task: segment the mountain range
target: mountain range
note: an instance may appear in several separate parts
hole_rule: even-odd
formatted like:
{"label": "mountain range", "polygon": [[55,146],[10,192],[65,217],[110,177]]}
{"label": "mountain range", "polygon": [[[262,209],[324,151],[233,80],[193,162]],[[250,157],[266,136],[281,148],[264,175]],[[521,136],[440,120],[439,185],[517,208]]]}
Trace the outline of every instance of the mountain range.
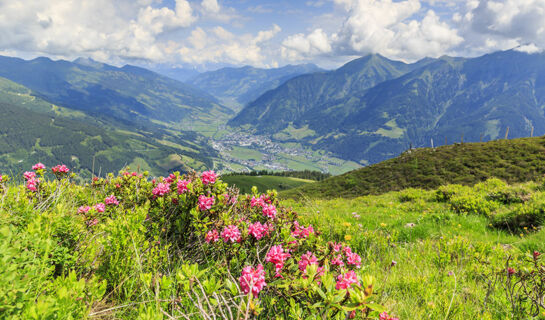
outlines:
{"label": "mountain range", "polygon": [[[434,59],[428,58],[412,63],[391,60],[375,53],[352,61],[335,70],[326,71],[309,64],[270,69],[248,67],[223,69],[196,75],[185,83],[143,68],[129,65],[118,67],[84,58],[69,61],[38,58],[31,60],[0,56],[0,102],[3,116],[0,140],[0,159],[4,163],[0,169],[17,169],[34,161],[69,162],[87,173],[99,167],[111,172],[127,164],[134,164],[160,174],[177,169],[185,170],[223,167],[214,138],[235,132],[263,135],[273,139],[269,149],[274,150],[274,142],[290,148],[310,148],[321,154],[366,165],[393,158],[411,147],[432,146],[464,141],[495,140],[506,136],[510,138],[545,135],[545,53],[530,54],[514,50],[506,50],[472,58],[443,57]],[[236,152],[229,154],[246,158],[254,146],[244,138]],[[293,158],[300,162],[302,153],[293,151]],[[236,135],[225,138],[236,145]],[[274,153],[270,153],[268,161],[274,161]],[[259,164],[260,155],[253,156]]]}
{"label": "mountain range", "polygon": [[509,128],[508,137],[521,137],[545,134],[545,53],[529,54],[515,50],[508,50],[473,58],[442,57],[437,59],[428,58],[411,64],[391,60],[376,54],[366,56],[348,63],[337,70],[298,76],[267,92],[246,106],[239,114],[229,121],[229,125],[243,128],[261,134],[269,134],[281,141],[298,142],[316,149],[331,151],[340,158],[358,161],[363,164],[376,163],[395,156],[412,146],[426,146],[463,141],[492,140],[503,137]]}
{"label": "mountain range", "polygon": [[289,65],[279,68],[264,69],[248,66],[237,68],[229,67],[203,73],[197,75],[187,80],[186,82],[200,89],[213,95],[226,105],[238,111],[246,104],[256,99],[269,90],[274,89],[286,81],[300,75],[322,71],[324,70],[313,64],[302,64],[298,65]]}
{"label": "mountain range", "polygon": [[53,61],[47,58],[39,58],[28,61],[16,58],[0,57],[0,106],[2,117],[0,132],[0,169],[19,171],[34,162],[64,163],[83,172],[114,171],[131,164],[156,174],[163,174],[171,170],[205,169],[213,166],[213,159],[217,157],[217,152],[208,145],[207,139],[189,130],[176,129],[183,121],[215,121],[219,117],[229,117],[233,112],[219,104],[215,98],[193,87],[138,67],[126,66],[119,68],[87,59],[78,59],[74,61]]}

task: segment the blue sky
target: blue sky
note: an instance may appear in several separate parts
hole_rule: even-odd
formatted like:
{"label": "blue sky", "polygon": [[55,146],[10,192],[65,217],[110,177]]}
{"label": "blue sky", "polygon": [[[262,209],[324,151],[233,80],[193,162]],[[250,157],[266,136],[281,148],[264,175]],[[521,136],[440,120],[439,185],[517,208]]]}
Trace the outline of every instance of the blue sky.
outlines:
{"label": "blue sky", "polygon": [[379,53],[390,58],[410,62],[426,57],[438,57],[442,55],[475,56],[494,51],[516,48],[530,52],[539,52],[545,45],[545,0],[261,0],[26,0],[20,1],[0,0],[0,54],[30,58],[42,55],[60,59],[71,59],[85,57],[119,65],[127,63],[152,66],[156,64],[207,70],[225,66],[253,65],[259,67],[274,67],[292,64],[312,62],[326,68],[334,68],[354,58],[371,53]]}

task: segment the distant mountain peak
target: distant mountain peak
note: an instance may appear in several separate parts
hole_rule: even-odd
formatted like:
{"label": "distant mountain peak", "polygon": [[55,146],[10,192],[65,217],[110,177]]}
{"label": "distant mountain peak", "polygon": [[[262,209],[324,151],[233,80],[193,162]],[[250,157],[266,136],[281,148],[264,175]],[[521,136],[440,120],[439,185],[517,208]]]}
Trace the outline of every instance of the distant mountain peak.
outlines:
{"label": "distant mountain peak", "polygon": [[84,66],[95,68],[103,68],[107,65],[105,64],[97,61],[89,57],[80,57],[74,60],[73,59],[73,63]]}

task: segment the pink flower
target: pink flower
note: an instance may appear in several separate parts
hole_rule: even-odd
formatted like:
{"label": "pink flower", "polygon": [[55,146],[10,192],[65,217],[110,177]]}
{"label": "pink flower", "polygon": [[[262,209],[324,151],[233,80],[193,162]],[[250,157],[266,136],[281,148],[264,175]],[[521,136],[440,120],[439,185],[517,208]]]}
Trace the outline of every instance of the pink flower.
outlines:
{"label": "pink flower", "polygon": [[333,243],[333,250],[334,252],[338,252],[341,251],[342,247],[342,244],[337,243]]}
{"label": "pink flower", "polygon": [[226,243],[230,241],[232,243],[241,241],[241,234],[237,226],[233,225],[228,225],[230,226],[225,227],[221,233],[221,236]]}
{"label": "pink flower", "polygon": [[105,198],[105,204],[108,205],[119,205],[119,203],[116,197],[113,194]]}
{"label": "pink flower", "polygon": [[214,229],[215,230],[211,230],[206,234],[205,239],[205,240],[207,243],[216,242],[219,240],[219,235],[218,231]]}
{"label": "pink flower", "polygon": [[339,275],[337,278],[336,289],[338,290],[343,289],[347,289],[353,284],[358,284],[357,274],[353,271],[349,271],[344,274]]}
{"label": "pink flower", "polygon": [[28,180],[32,179],[36,177],[36,173],[35,172],[27,171],[23,173],[23,175],[26,180]]}
{"label": "pink flower", "polygon": [[89,210],[90,212],[91,207],[89,206],[80,206],[77,211],[78,214],[87,213]]}
{"label": "pink flower", "polygon": [[307,253],[302,255],[301,258],[302,259],[298,262],[299,268],[300,271],[305,272],[308,265],[317,264],[318,262],[316,257],[312,252],[308,251],[307,252]]}
{"label": "pink flower", "polygon": [[169,184],[173,183],[175,181],[176,177],[174,174],[170,174],[169,177],[165,178],[164,181]]}
{"label": "pink flower", "polygon": [[310,224],[309,227],[305,228],[299,225],[298,221],[295,221],[294,224],[294,230],[291,235],[296,238],[308,238],[310,234],[314,234],[314,230],[312,226]]}
{"label": "pink flower", "polygon": [[345,246],[342,250],[345,255],[347,255],[351,253],[352,253],[351,248],[349,246]]}
{"label": "pink flower", "polygon": [[89,221],[87,221],[87,225],[89,226],[93,226],[97,225],[99,221],[97,220],[99,219],[95,218]]}
{"label": "pink flower", "polygon": [[379,320],[400,320],[396,317],[390,317],[387,312],[384,312],[379,315]]}
{"label": "pink flower", "polygon": [[51,168],[52,172],[56,174],[59,173],[65,174],[69,172],[70,171],[67,167],[66,165],[62,164],[63,165],[58,165],[54,167]]}
{"label": "pink flower", "polygon": [[340,267],[344,266],[344,261],[343,263],[342,257],[343,256],[339,255],[337,256],[331,260],[331,264],[334,265],[336,265]]}
{"label": "pink flower", "polygon": [[203,196],[205,195],[200,195],[198,199],[198,204],[200,211],[209,210],[215,202],[215,200],[214,196],[209,197]]}
{"label": "pink flower", "polygon": [[187,185],[192,182],[189,180],[179,180],[177,183],[177,190],[178,194],[182,194],[186,192],[188,190]]}
{"label": "pink flower", "polygon": [[156,196],[161,197],[165,195],[170,192],[170,184],[166,183],[160,183],[152,190],[152,194]]}
{"label": "pink flower", "polygon": [[215,172],[211,170],[210,171],[206,171],[201,174],[201,180],[204,186],[205,185],[211,184],[215,183],[217,176]]}
{"label": "pink flower", "polygon": [[274,219],[275,218],[277,213],[276,208],[274,205],[264,205],[262,211],[264,215],[272,219]]}
{"label": "pink flower", "polygon": [[29,180],[26,186],[28,190],[32,191],[33,192],[37,192],[37,187],[35,182],[33,181],[35,180]]}
{"label": "pink flower", "polygon": [[248,229],[248,233],[253,236],[258,240],[259,240],[263,237],[268,233],[268,226],[266,225],[261,224],[260,222],[256,222],[256,223],[249,225]]}
{"label": "pink flower", "polygon": [[356,253],[351,252],[346,254],[347,260],[347,264],[350,265],[354,265],[358,267],[359,269],[361,266],[361,257]]}
{"label": "pink flower", "polygon": [[255,269],[250,266],[247,266],[243,269],[241,277],[239,279],[241,289],[244,294],[248,294],[251,292],[254,297],[257,296],[266,284],[265,279],[265,272],[263,267],[260,263]]}
{"label": "pink flower", "polygon": [[0,182],[4,181],[3,180],[3,176],[1,174],[0,176]]}
{"label": "pink flower", "polygon": [[280,277],[280,271],[283,267],[285,261],[291,256],[288,252],[284,252],[282,245],[276,245],[271,247],[266,256],[265,260],[268,262],[275,264],[276,273],[275,277]]}
{"label": "pink flower", "polygon": [[105,211],[105,204],[103,203],[99,203],[94,206],[94,207],[97,212],[101,213]]}
{"label": "pink flower", "polygon": [[255,198],[255,196],[253,196],[251,200],[251,207],[253,207],[258,206],[263,207],[265,204],[262,198]]}
{"label": "pink flower", "polygon": [[44,164],[40,163],[38,163],[33,166],[32,167],[33,170],[42,170],[46,168]]}

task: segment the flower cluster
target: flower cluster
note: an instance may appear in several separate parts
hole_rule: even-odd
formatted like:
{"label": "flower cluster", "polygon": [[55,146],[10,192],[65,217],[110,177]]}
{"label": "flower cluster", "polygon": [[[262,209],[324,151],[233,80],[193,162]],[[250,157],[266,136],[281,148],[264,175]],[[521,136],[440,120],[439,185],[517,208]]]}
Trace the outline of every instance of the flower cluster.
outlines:
{"label": "flower cluster", "polygon": [[255,269],[251,266],[247,266],[242,270],[242,274],[239,278],[239,281],[242,292],[247,295],[251,292],[254,297],[258,296],[259,292],[263,289],[266,284],[265,279],[265,271],[263,265],[259,264]]}
{"label": "flower cluster", "polygon": [[26,181],[26,185],[27,189],[33,192],[37,192],[39,190],[37,189],[40,182],[40,180],[36,177],[36,173],[31,171],[28,171],[23,173],[23,175]]}
{"label": "flower cluster", "polygon": [[206,234],[205,241],[208,243],[213,243],[219,241],[219,235],[218,231],[214,229],[215,230],[211,230]]}
{"label": "flower cluster", "polygon": [[201,174],[201,180],[204,186],[205,185],[211,184],[215,183],[217,176],[215,172],[211,170],[210,171],[206,171]]}
{"label": "flower cluster", "polygon": [[331,264],[337,266],[341,267],[345,266],[345,261],[347,266],[353,266],[357,268],[361,268],[361,257],[357,253],[353,252],[349,246],[343,246],[342,244],[334,243],[330,243],[331,251],[334,255],[333,259],[331,260]]}
{"label": "flower cluster", "polygon": [[256,240],[259,240],[268,234],[269,230],[269,226],[258,221],[254,223],[249,225],[248,230],[248,234],[252,235]]}
{"label": "flower cluster", "polygon": [[379,320],[399,320],[399,318],[395,317],[390,317],[387,312],[382,312],[379,316]]}
{"label": "flower cluster", "polygon": [[308,265],[311,265],[318,264],[318,261],[316,257],[312,252],[308,251],[307,252],[307,253],[302,255],[301,258],[301,259],[298,264],[299,266],[299,270],[303,272],[305,272]]}
{"label": "flower cluster", "polygon": [[117,199],[114,194],[111,195],[105,198],[105,201],[104,201],[106,205],[112,205],[116,206],[119,205],[119,201]]}
{"label": "flower cluster", "polygon": [[312,225],[310,225],[307,227],[306,228],[301,226],[300,225],[298,221],[295,221],[294,224],[294,229],[291,234],[292,234],[293,237],[298,238],[302,238],[306,239],[307,238],[312,234],[314,233],[314,229],[313,229]]}
{"label": "flower cluster", "polygon": [[51,168],[52,172],[57,175],[58,174],[66,174],[70,171],[68,167],[66,165],[62,164],[63,165],[58,165]]}
{"label": "flower cluster", "polygon": [[280,272],[284,265],[284,262],[291,256],[288,252],[284,252],[282,245],[276,245],[271,247],[267,254],[265,259],[266,261],[274,264],[275,266],[275,270],[276,272],[275,277],[281,277]]}
{"label": "flower cluster", "polygon": [[46,168],[45,165],[41,163],[38,163],[34,165],[33,164],[32,169],[36,171],[39,170],[44,170]]}
{"label": "flower cluster", "polygon": [[202,211],[211,209],[215,202],[215,198],[213,196],[209,197],[203,196],[205,195],[200,195],[198,199],[198,205],[200,210]]}
{"label": "flower cluster", "polygon": [[343,274],[340,274],[337,278],[336,289],[339,290],[346,289],[350,288],[353,284],[359,285],[359,280],[358,282],[357,276],[355,272],[351,270]]}
{"label": "flower cluster", "polygon": [[273,219],[275,218],[277,213],[276,208],[274,205],[269,205],[265,204],[262,209],[263,215],[269,218]]}
{"label": "flower cluster", "polygon": [[192,182],[189,180],[179,180],[177,183],[177,190],[178,194],[183,194],[188,191],[188,185]]}
{"label": "flower cluster", "polygon": [[230,226],[225,227],[221,234],[221,236],[226,243],[230,241],[232,243],[241,241],[241,234],[237,226],[233,225],[228,225]]}
{"label": "flower cluster", "polygon": [[157,197],[162,197],[169,193],[170,191],[170,184],[168,183],[160,183],[152,190],[152,194]]}

